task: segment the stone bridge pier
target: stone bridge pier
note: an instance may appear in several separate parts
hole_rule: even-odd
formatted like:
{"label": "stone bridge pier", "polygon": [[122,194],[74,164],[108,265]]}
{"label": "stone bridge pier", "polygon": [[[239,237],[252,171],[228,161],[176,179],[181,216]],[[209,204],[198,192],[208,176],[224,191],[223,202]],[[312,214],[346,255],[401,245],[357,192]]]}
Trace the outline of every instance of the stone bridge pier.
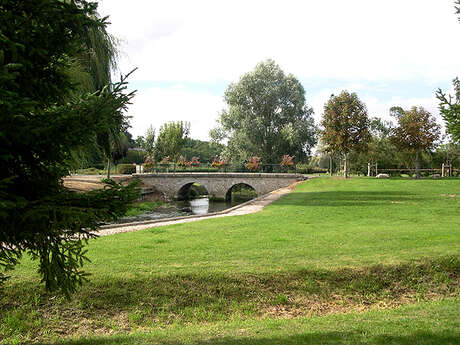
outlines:
{"label": "stone bridge pier", "polygon": [[226,198],[228,193],[234,185],[244,184],[253,188],[259,196],[280,188],[288,186],[297,181],[307,179],[301,175],[282,173],[186,173],[155,173],[151,174],[136,174],[132,176],[142,179],[142,184],[146,187],[153,187],[163,193],[169,199],[173,199],[178,197],[181,191],[188,188],[195,182],[205,187],[210,196],[218,198]]}

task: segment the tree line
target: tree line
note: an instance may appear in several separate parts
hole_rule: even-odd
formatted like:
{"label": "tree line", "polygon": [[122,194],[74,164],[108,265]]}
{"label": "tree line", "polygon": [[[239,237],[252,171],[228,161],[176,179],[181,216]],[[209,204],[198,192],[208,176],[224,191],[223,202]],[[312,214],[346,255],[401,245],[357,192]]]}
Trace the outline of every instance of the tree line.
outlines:
{"label": "tree line", "polygon": [[[272,59],[258,64],[253,71],[245,74],[236,83],[230,84],[225,92],[224,98],[228,108],[220,113],[217,125],[209,132],[213,143],[221,146],[214,146],[216,154],[228,161],[239,164],[256,160],[266,164],[279,164],[283,156],[288,155],[298,162],[317,164],[318,159],[312,159],[311,154],[313,148],[318,142],[317,153],[321,156],[329,156],[331,160],[343,162],[343,173],[347,178],[350,165],[356,170],[357,165],[364,166],[399,167],[414,168],[418,179],[424,156],[438,147],[437,157],[445,157],[444,163],[450,163],[460,156],[460,149],[458,145],[458,94],[455,99],[438,90],[437,96],[440,101],[440,109],[447,126],[449,141],[442,144],[440,127],[433,115],[422,107],[416,105],[407,110],[395,105],[390,110],[392,121],[384,121],[376,117],[370,117],[366,106],[355,93],[344,90],[338,95],[332,95],[324,106],[319,127],[313,122],[313,109],[306,104],[305,90],[299,81],[291,74],[286,75]],[[168,157],[169,161],[177,162],[182,155],[182,151],[189,129],[186,124],[180,122],[162,125],[158,138],[154,143],[155,132],[151,127],[144,137],[144,147],[152,159],[159,162]],[[457,91],[460,83],[456,78],[454,84]],[[188,156],[200,156],[195,151]]]}

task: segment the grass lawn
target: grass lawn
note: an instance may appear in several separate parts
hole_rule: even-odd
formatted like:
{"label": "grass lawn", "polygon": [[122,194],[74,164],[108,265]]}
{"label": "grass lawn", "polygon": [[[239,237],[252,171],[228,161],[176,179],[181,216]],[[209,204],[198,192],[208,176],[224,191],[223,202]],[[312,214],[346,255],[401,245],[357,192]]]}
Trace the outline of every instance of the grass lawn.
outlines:
{"label": "grass lawn", "polygon": [[[198,344],[330,344],[457,344],[460,340],[460,283],[460,180],[354,179],[350,180],[319,178],[300,184],[295,191],[256,214],[212,219],[99,238],[88,245],[91,262],[84,267],[92,275],[91,280],[70,301],[43,291],[32,261],[27,257],[14,272],[0,298],[0,343],[135,344]],[[82,335],[91,337],[78,340]]]}

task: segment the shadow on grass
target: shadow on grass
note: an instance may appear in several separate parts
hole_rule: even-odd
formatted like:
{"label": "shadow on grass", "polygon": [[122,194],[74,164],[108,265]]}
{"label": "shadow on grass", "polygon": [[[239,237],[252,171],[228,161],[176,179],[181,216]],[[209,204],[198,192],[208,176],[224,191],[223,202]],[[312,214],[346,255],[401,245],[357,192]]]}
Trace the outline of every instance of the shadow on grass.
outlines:
{"label": "shadow on grass", "polygon": [[[132,315],[134,324],[142,324],[154,320],[158,325],[176,322],[198,322],[224,320],[234,315],[253,316],[268,315],[278,317],[308,315],[320,315],[351,310],[355,307],[365,305],[370,306],[383,300],[391,304],[409,300],[415,295],[417,300],[425,297],[458,295],[458,280],[460,280],[460,261],[458,257],[447,257],[434,260],[429,260],[394,266],[375,266],[359,269],[319,270],[304,270],[292,272],[280,272],[268,274],[221,274],[209,273],[205,274],[171,275],[160,277],[145,276],[137,279],[125,279],[117,277],[98,278],[87,284],[70,300],[56,304],[53,296],[45,294],[39,296],[40,304],[35,310],[39,314],[58,314],[64,322],[71,322],[75,317],[96,320],[116,317],[121,312]],[[29,284],[9,288],[0,306],[0,317],[33,300],[36,295],[36,286]]]}
{"label": "shadow on grass", "polygon": [[314,206],[330,206],[334,207],[353,206],[365,206],[374,207],[380,205],[400,204],[423,201],[424,202],[428,202],[436,199],[432,197],[424,195],[416,194],[404,191],[380,191],[376,192],[370,191],[327,191],[325,192],[298,192],[286,195],[275,203],[275,205]]}
{"label": "shadow on grass", "polygon": [[262,337],[247,338],[237,337],[227,337],[219,338],[187,340],[183,341],[179,340],[160,340],[148,335],[120,336],[114,336],[106,338],[92,338],[62,342],[56,343],[60,345],[121,345],[136,344],[140,345],[147,344],[178,345],[193,344],[212,345],[234,345],[238,344],[249,345],[272,345],[309,344],[313,345],[322,344],[363,344],[386,345],[411,345],[415,344],[422,345],[455,345],[460,343],[460,337],[459,333],[438,334],[430,332],[416,332],[413,334],[401,336],[389,334],[372,336],[372,330],[368,330],[365,335],[357,332],[323,332],[266,338]]}

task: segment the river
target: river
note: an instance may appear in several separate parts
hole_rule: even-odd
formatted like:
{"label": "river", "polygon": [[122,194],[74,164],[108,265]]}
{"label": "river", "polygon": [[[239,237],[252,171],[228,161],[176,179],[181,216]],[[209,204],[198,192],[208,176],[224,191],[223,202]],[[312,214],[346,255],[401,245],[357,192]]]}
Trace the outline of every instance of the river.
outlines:
{"label": "river", "polygon": [[136,216],[124,217],[118,220],[116,223],[123,224],[132,222],[154,220],[170,218],[193,215],[202,215],[222,211],[250,200],[251,198],[246,199],[241,199],[229,202],[215,201],[211,200],[206,196],[194,199],[171,202],[154,210]]}

